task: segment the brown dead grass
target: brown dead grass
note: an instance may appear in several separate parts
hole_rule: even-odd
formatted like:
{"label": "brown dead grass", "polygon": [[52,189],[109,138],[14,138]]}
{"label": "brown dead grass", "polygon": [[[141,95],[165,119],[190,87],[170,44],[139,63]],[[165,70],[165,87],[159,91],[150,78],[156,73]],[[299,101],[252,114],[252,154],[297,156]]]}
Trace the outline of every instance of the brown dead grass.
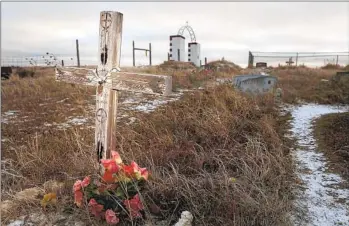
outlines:
{"label": "brown dead grass", "polygon": [[[256,99],[237,93],[228,86],[222,86],[202,91],[187,93],[181,100],[169,104],[149,114],[139,113],[131,113],[139,121],[128,126],[122,123],[118,123],[118,150],[126,161],[134,160],[152,172],[152,179],[143,195],[148,205],[153,203],[161,208],[160,217],[173,223],[184,209],[191,211],[195,217],[195,225],[288,225],[287,213],[290,207],[290,184],[292,177],[291,161],[288,152],[288,144],[283,136],[286,130],[285,117],[279,117],[271,96]],[[6,172],[2,171],[2,198],[9,198],[16,192],[28,187],[41,186],[48,180],[54,179],[66,182],[66,187],[59,198],[62,209],[73,208],[71,187],[76,179],[95,172],[95,154],[93,150],[94,130],[81,125],[63,131],[44,127],[44,122],[63,122],[66,115],[82,115],[93,118],[87,107],[93,99],[94,89],[56,82],[52,73],[45,76],[21,79],[14,77],[7,81],[2,81],[2,113],[11,110],[19,110],[19,114],[28,114],[33,121],[18,123],[2,124],[2,136],[7,138],[10,142],[2,142],[2,159],[10,162]],[[194,87],[214,79],[217,75],[210,77],[204,74],[191,78],[182,72],[173,72],[175,87]],[[1,221],[5,222],[18,216],[38,210],[38,205],[19,203],[15,209],[7,215],[2,214]],[[75,111],[68,110],[71,105],[77,106]],[[56,102],[68,98],[65,102]],[[236,178],[234,183],[230,178]],[[156,73],[163,73],[152,69]]]}
{"label": "brown dead grass", "polygon": [[[123,68],[124,71],[129,71],[146,73],[162,75],[167,75],[172,76],[173,84],[173,90],[176,91],[180,89],[191,89],[200,87],[204,87],[209,84],[215,82],[216,78],[224,78],[228,77],[230,78],[237,73],[237,69],[232,70],[228,71],[217,71],[213,72],[213,71],[208,72],[204,70],[196,69],[193,65],[193,69],[192,67],[181,69],[175,69],[161,65],[159,66],[149,66],[142,68]],[[189,65],[185,62],[170,62],[163,65]]]}
{"label": "brown dead grass", "polygon": [[347,179],[349,179],[349,113],[347,112],[345,113],[340,113],[328,114],[323,116],[316,120],[315,125],[315,135],[320,145],[321,150],[325,153],[326,157],[330,160],[330,168],[340,174]]}
{"label": "brown dead grass", "polygon": [[[288,211],[289,187],[289,179],[291,174],[290,161],[279,133],[282,134],[280,127],[281,122],[277,120],[277,114],[273,108],[272,98],[268,97],[264,99],[255,100],[244,97],[232,91],[230,87],[223,86],[216,89],[189,94],[180,101],[172,103],[150,115],[139,115],[140,122],[129,127],[120,128],[118,136],[118,148],[126,159],[135,159],[152,170],[154,180],[149,184],[145,197],[161,207],[164,219],[177,220],[182,210],[189,210],[194,214],[197,225],[285,225],[287,220],[284,214]],[[236,178],[236,182],[231,182],[230,178]]]}
{"label": "brown dead grass", "polygon": [[[276,68],[271,71],[271,74],[277,76],[279,81],[278,86],[283,89],[284,95],[283,100],[288,103],[298,103],[299,101],[314,102],[325,104],[339,103],[341,104],[345,103],[349,103],[349,84],[345,83],[339,83],[331,80],[335,73],[342,70],[326,69],[319,69],[301,68],[291,67],[289,68]],[[329,80],[327,81],[321,81],[323,80]]]}

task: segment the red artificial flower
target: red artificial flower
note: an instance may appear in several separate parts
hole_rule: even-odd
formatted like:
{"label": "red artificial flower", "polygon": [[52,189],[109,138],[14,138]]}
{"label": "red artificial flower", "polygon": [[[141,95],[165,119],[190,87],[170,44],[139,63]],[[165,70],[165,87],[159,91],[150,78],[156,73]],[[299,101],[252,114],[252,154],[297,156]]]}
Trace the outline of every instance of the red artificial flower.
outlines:
{"label": "red artificial flower", "polygon": [[108,209],[105,214],[105,217],[108,224],[113,225],[117,225],[115,224],[119,223],[119,218],[118,218],[113,210]]}
{"label": "red artificial flower", "polygon": [[105,170],[104,174],[102,178],[106,183],[111,183],[115,182],[115,177],[114,179],[113,174],[118,172],[119,171],[119,167],[114,160],[110,159],[102,159],[101,162]]}
{"label": "red artificial flower", "polygon": [[97,203],[95,199],[91,198],[93,199],[90,199],[88,206],[89,206],[89,211],[90,209],[91,214],[98,218],[102,216],[103,206],[103,205]]}
{"label": "red artificial flower", "polygon": [[101,162],[105,170],[111,173],[117,173],[119,169],[119,168],[115,161],[111,159],[102,159]]}
{"label": "red artificial flower", "polygon": [[126,207],[130,213],[132,217],[142,217],[141,213],[139,211],[143,209],[143,204],[142,204],[138,194],[137,194],[130,200],[124,200],[123,202]]}
{"label": "red artificial flower", "polygon": [[142,178],[146,180],[148,179],[149,174],[147,169],[145,168],[140,168],[136,162],[132,161],[130,165],[129,166],[125,165],[123,168],[124,172],[125,172],[126,176],[130,177],[134,177],[138,180]]}
{"label": "red artificial flower", "polygon": [[83,182],[80,180],[78,180],[74,183],[73,188],[74,192],[81,190],[82,187],[81,183]]}
{"label": "red artificial flower", "polygon": [[83,206],[82,205],[83,195],[82,191],[78,190],[79,191],[75,191],[74,196],[74,203],[79,207]]}
{"label": "red artificial flower", "polygon": [[102,179],[104,181],[107,183],[113,183],[115,182],[115,178],[113,177],[113,173],[112,173],[108,171],[106,171],[103,176]]}
{"label": "red artificial flower", "polygon": [[128,177],[132,177],[134,173],[134,168],[130,165],[124,165],[123,168],[123,170],[126,176]]}
{"label": "red artificial flower", "polygon": [[82,182],[81,183],[82,188],[83,187],[87,187],[90,183],[90,178],[88,175],[87,178],[86,176]]}

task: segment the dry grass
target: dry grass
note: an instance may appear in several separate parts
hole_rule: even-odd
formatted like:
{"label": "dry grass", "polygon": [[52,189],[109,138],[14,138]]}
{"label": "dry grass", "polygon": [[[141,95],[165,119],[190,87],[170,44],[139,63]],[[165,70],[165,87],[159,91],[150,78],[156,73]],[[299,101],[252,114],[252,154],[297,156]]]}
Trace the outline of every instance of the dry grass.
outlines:
{"label": "dry grass", "polygon": [[319,142],[321,150],[325,153],[326,157],[330,160],[330,168],[341,174],[345,178],[349,179],[349,117],[349,113],[347,112],[345,113],[337,113],[325,115],[316,120],[315,127],[315,135]]}
{"label": "dry grass", "polygon": [[324,66],[320,68],[322,69],[334,69],[339,70],[343,68],[339,65],[329,63]]}
{"label": "dry grass", "polygon": [[[166,75],[172,76],[173,84],[173,90],[175,91],[181,89],[191,89],[201,87],[212,84],[218,78],[232,77],[233,75],[237,73],[236,70],[228,72],[223,71],[213,72],[208,72],[204,70],[198,69],[191,65],[184,62],[178,63],[173,62],[167,63],[167,61],[164,65],[156,66],[149,66],[142,68],[123,68],[123,70],[128,71],[147,73],[153,74]],[[189,65],[193,67],[191,67],[179,70],[180,69],[174,69],[165,65],[173,65],[178,66],[185,65]]]}
{"label": "dry grass", "polygon": [[[271,74],[277,76],[279,80],[279,86],[284,90],[284,96],[283,100],[288,103],[298,103],[299,101],[314,102],[326,104],[337,103],[349,103],[349,84],[345,83],[339,83],[330,80],[335,75],[337,71],[341,71],[342,70],[326,69],[322,69],[298,68],[292,67],[290,68],[276,68],[272,70]],[[323,80],[328,80],[330,81],[321,81]]]}
{"label": "dry grass", "polygon": [[[138,119],[135,123],[128,126],[121,121],[118,125],[118,150],[126,161],[134,160],[152,171],[152,179],[143,195],[148,205],[154,203],[162,209],[159,217],[173,222],[177,220],[182,210],[189,210],[195,215],[195,225],[289,225],[286,215],[290,207],[290,185],[292,177],[292,170],[286,139],[282,137],[286,130],[286,117],[279,117],[271,96],[255,99],[239,94],[226,85],[214,88],[187,93],[182,99],[160,108],[150,114],[140,113],[129,113]],[[66,182],[66,189],[60,194],[59,201],[61,209],[70,209],[73,205],[71,187],[76,178],[95,172],[95,154],[93,150],[94,131],[85,125],[63,130],[45,126],[45,123],[64,122],[68,116],[83,116],[91,118],[90,124],[93,125],[93,113],[89,110],[93,103],[94,88],[80,87],[54,81],[52,70],[43,75],[21,79],[14,77],[7,81],[2,81],[2,113],[11,110],[19,110],[17,117],[31,120],[21,122],[14,120],[7,124],[2,123],[2,138],[7,138],[8,142],[2,142],[2,160],[7,161],[6,171],[2,171],[2,199],[10,198],[15,192],[26,188],[43,185],[47,180],[54,179]],[[191,88],[206,84],[219,76],[232,76],[229,74],[218,74],[208,75],[198,72],[194,75],[186,76],[187,72],[173,71],[175,87]],[[15,209],[7,215],[2,214],[2,223],[21,215],[38,210],[38,205],[19,203]],[[161,70],[150,68],[151,73],[165,74]],[[82,213],[74,209],[76,215]],[[236,178],[235,183],[230,178]]]}
{"label": "dry grass", "polygon": [[[7,123],[2,123],[1,128],[2,142],[1,146],[2,150],[2,200],[13,198],[15,193],[24,189],[43,185],[47,181],[52,179],[67,182],[67,188],[60,198],[71,197],[71,187],[74,179],[93,172],[93,164],[94,156],[91,147],[93,140],[93,129],[79,126],[63,131],[45,124],[62,123],[66,121],[68,116],[85,116],[91,118],[92,115],[88,104],[93,102],[94,89],[76,86],[55,81],[53,69],[39,69],[33,78],[20,78],[16,75],[12,75],[9,80],[2,81],[1,97],[3,121],[5,113],[11,110],[16,110],[15,118],[9,118]],[[38,204],[18,202],[9,213],[2,213],[2,223],[19,215],[39,210]],[[85,164],[76,164],[80,162]]]}
{"label": "dry grass", "polygon": [[[255,100],[245,97],[232,91],[230,87],[221,87],[203,92],[196,92],[186,96],[182,101],[172,103],[150,115],[139,115],[140,122],[129,127],[123,127],[118,135],[118,148],[127,159],[135,159],[152,170],[154,179],[150,184],[145,197],[160,206],[164,218],[168,219],[173,215],[176,220],[182,210],[189,210],[195,215],[196,225],[287,225],[287,219],[285,215],[289,207],[289,184],[292,173],[291,162],[282,140],[282,124],[277,118],[277,114],[273,107],[272,98],[268,97],[263,99]],[[236,182],[232,182],[229,178],[236,178]]]}

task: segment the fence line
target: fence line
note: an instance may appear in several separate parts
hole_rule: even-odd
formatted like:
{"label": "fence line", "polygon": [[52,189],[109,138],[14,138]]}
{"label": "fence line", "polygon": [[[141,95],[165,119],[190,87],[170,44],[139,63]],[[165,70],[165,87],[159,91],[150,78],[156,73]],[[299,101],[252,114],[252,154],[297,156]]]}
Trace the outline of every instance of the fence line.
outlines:
{"label": "fence line", "polygon": [[[25,67],[35,66],[49,66],[47,62],[53,61],[53,58],[51,58],[47,55],[34,55],[36,56],[30,55],[32,56],[2,56],[1,59],[1,66]],[[56,58],[57,63],[61,63],[63,59],[64,65],[71,66],[75,66],[76,64],[76,57],[71,57],[63,54],[61,55],[54,55]]]}
{"label": "fence line", "polygon": [[349,65],[349,52],[341,52],[343,51],[335,52],[268,52],[254,51],[250,51],[249,54],[248,63],[250,67],[254,65],[258,62],[263,62],[273,66],[282,65],[295,65],[318,66],[323,66],[327,64],[332,64],[344,66],[345,65]]}

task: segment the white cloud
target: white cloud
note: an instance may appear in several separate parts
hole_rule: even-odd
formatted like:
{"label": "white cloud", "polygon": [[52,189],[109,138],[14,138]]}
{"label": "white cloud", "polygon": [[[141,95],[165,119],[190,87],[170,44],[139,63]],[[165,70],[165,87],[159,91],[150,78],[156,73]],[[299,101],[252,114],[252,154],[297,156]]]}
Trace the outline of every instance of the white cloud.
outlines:
{"label": "white cloud", "polygon": [[341,2],[292,2],[284,2],[280,3],[272,2],[147,2],[106,2],[102,3],[82,2],[7,2],[1,4],[2,9],[1,28],[1,40],[2,54],[44,53],[48,51],[59,54],[75,55],[75,39],[79,39],[82,62],[87,59],[85,63],[90,63],[92,59],[97,58],[99,15],[100,11],[107,10],[121,11],[124,15],[122,53],[122,65],[132,65],[132,40],[135,40],[137,47],[147,48],[150,41],[153,48],[153,63],[160,63],[167,59],[169,35],[177,34],[178,29],[188,21],[195,31],[198,41],[202,47],[202,60],[206,57],[213,60],[219,58],[224,57],[240,64],[246,64],[248,50],[265,51],[349,51],[349,3]]}

